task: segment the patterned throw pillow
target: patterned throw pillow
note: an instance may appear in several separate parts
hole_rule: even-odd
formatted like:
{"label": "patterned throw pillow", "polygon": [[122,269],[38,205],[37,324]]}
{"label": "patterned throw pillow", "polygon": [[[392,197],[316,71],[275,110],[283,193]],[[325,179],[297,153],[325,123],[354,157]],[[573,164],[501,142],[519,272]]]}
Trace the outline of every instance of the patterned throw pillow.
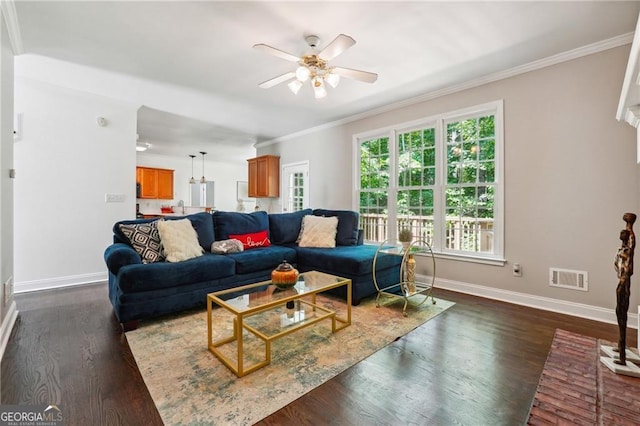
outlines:
{"label": "patterned throw pillow", "polygon": [[332,248],[336,246],[336,238],[338,221],[338,217],[324,217],[308,215],[303,218],[302,227],[298,244],[301,247],[317,247]]}
{"label": "patterned throw pillow", "polygon": [[163,247],[163,251],[168,262],[177,262],[197,257],[202,256],[204,250],[200,245],[198,241],[197,234],[189,219],[182,219],[178,220],[158,221],[158,229]]}
{"label": "patterned throw pillow", "polygon": [[270,246],[270,242],[267,230],[257,232],[244,234],[237,234],[229,235],[229,239],[235,239],[241,242],[245,250],[253,248],[262,247],[266,247]]}
{"label": "patterned throw pillow", "polygon": [[222,254],[235,253],[244,251],[243,243],[238,240],[234,239],[228,239],[226,240],[216,241],[212,243],[211,249],[210,251],[215,254]]}
{"label": "patterned throw pillow", "polygon": [[162,246],[157,226],[157,221],[151,221],[153,222],[134,224],[119,224],[120,231],[128,238],[130,244],[141,257],[143,263],[151,263],[163,261],[164,257],[162,253]]}

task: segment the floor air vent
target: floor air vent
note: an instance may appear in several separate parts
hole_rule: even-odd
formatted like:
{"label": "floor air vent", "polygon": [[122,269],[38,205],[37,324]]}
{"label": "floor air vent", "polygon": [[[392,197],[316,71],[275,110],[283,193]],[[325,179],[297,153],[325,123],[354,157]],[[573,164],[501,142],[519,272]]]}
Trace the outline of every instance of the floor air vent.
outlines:
{"label": "floor air vent", "polygon": [[585,271],[580,271],[555,268],[550,268],[550,286],[573,289],[577,290],[588,291],[588,273]]}

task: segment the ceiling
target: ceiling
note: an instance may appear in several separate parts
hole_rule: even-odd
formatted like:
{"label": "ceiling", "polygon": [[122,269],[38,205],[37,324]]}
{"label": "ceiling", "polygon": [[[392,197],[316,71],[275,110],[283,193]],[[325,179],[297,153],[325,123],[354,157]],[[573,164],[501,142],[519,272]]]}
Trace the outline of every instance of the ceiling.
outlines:
{"label": "ceiling", "polygon": [[[31,53],[182,87],[216,99],[222,107],[207,112],[205,121],[150,108],[141,108],[139,119],[139,139],[153,143],[160,153],[168,153],[178,134],[204,149],[203,144],[237,146],[273,139],[445,88],[633,31],[640,11],[640,2],[556,2],[398,2],[350,2],[146,1],[50,1],[15,1],[15,7],[25,53]],[[264,43],[298,56],[307,50],[304,35],[314,34],[320,37],[320,49],[341,33],[349,35],[357,41],[355,45],[331,61],[331,65],[365,70],[379,74],[378,82],[370,84],[344,78],[336,89],[328,88],[328,97],[316,101],[308,85],[294,96],[284,83],[266,90],[259,88],[258,83],[294,69],[296,64],[252,49],[255,43]]]}

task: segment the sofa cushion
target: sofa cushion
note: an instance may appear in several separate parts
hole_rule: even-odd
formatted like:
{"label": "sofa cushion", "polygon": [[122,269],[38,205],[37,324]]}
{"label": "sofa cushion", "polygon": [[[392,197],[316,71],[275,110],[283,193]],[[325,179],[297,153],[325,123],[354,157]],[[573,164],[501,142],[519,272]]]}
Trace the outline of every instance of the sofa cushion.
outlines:
{"label": "sofa cushion", "polygon": [[270,234],[270,240],[272,244],[278,245],[295,243],[299,236],[301,229],[302,220],[304,216],[313,214],[313,209],[306,209],[291,213],[268,214]]}
{"label": "sofa cushion", "polygon": [[172,289],[176,294],[181,292],[181,288],[194,283],[200,283],[230,277],[235,274],[235,262],[227,256],[205,253],[204,255],[181,262],[176,263],[160,262],[146,265],[138,264],[124,266],[120,268],[118,275],[118,284],[122,293],[137,292],[144,292],[162,289]]}
{"label": "sofa cushion", "polygon": [[196,257],[201,256],[204,250],[199,244],[196,232],[192,225],[190,220],[185,219],[175,220],[166,221],[162,220],[158,221],[158,230],[163,248],[163,252],[168,262],[179,262]]}
{"label": "sofa cushion", "polygon": [[332,217],[334,216],[338,218],[338,225],[336,239],[336,245],[358,245],[359,212],[347,210],[336,210],[314,209],[313,214],[317,216]]}
{"label": "sofa cushion", "polygon": [[221,240],[230,239],[230,235],[235,234],[244,234],[257,232],[265,230],[269,231],[268,214],[263,211],[248,213],[229,212],[217,211],[213,215],[215,234],[216,240]]}
{"label": "sofa cushion", "polygon": [[336,236],[338,221],[338,217],[323,217],[308,215],[303,218],[302,227],[298,244],[301,247],[325,247],[330,248],[336,246]]}
{"label": "sofa cushion", "polygon": [[157,225],[158,220],[142,223],[119,224],[118,229],[123,236],[124,240],[130,244],[140,256],[143,263],[151,263],[164,260],[161,241]]}
{"label": "sofa cushion", "polygon": [[213,219],[211,213],[202,212],[180,217],[165,217],[169,220],[175,219],[177,220],[185,218],[190,220],[193,227],[197,234],[198,242],[204,251],[209,251],[213,242],[215,241]]}
{"label": "sofa cushion", "polygon": [[263,270],[273,270],[284,260],[290,263],[295,263],[297,258],[295,249],[289,247],[277,246],[273,245],[269,247],[258,248],[237,253],[232,253],[225,256],[234,259],[236,263],[236,274],[246,274]]}
{"label": "sofa cushion", "polygon": [[[298,263],[306,270],[318,269],[324,271],[331,271],[336,275],[349,277],[363,275],[372,273],[372,265],[374,256],[378,247],[377,245],[365,245],[358,246],[337,246],[334,248],[308,248],[300,247],[296,248],[298,259]],[[380,255],[376,262],[376,269],[378,270],[396,266],[401,263],[402,257],[393,255]]]}
{"label": "sofa cushion", "polygon": [[270,246],[270,241],[268,237],[268,233],[267,229],[262,231],[244,234],[230,234],[229,237],[230,238],[241,242],[244,250],[256,248],[261,247],[266,247]]}
{"label": "sofa cushion", "polygon": [[[211,213],[202,212],[185,216],[168,216],[163,219],[168,220],[178,220],[186,218],[190,220],[198,236],[198,240],[200,245],[205,251],[209,251],[212,243],[214,242],[214,227]],[[137,224],[150,223],[159,219],[154,218],[149,219],[145,219],[125,220],[117,222],[113,228],[114,238],[114,242],[128,243],[129,241],[121,231],[119,227],[120,224]]]}

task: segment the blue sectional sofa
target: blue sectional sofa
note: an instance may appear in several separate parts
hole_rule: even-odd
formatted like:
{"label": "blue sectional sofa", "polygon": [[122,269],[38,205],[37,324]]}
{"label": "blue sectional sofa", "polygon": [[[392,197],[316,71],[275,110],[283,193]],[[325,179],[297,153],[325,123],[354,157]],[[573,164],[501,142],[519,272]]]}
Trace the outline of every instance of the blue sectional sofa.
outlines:
{"label": "blue sectional sofa", "polygon": [[[270,279],[271,271],[285,259],[296,266],[300,272],[316,270],[352,279],[352,302],[355,306],[363,299],[376,293],[372,275],[372,264],[377,246],[363,244],[360,236],[357,212],[342,210],[307,209],[293,213],[271,214],[264,212],[242,213],[230,212],[200,213],[167,219],[189,219],[198,236],[198,242],[205,252],[202,256],[178,262],[161,261],[146,264],[118,225],[144,224],[157,219],[138,219],[117,222],[113,227],[114,243],[107,248],[104,255],[109,274],[109,295],[116,317],[126,331],[136,328],[139,320],[177,312],[206,305],[206,293]],[[338,217],[336,248],[299,247],[296,242],[301,229],[302,219],[307,215]],[[220,254],[211,253],[211,246],[214,241],[228,240],[230,235],[253,233],[267,230],[270,243],[268,247],[251,248],[238,253]],[[383,256],[378,260],[376,276],[380,284],[390,284],[398,281],[401,259],[395,256]],[[336,295],[346,298],[345,287],[336,289]]]}

